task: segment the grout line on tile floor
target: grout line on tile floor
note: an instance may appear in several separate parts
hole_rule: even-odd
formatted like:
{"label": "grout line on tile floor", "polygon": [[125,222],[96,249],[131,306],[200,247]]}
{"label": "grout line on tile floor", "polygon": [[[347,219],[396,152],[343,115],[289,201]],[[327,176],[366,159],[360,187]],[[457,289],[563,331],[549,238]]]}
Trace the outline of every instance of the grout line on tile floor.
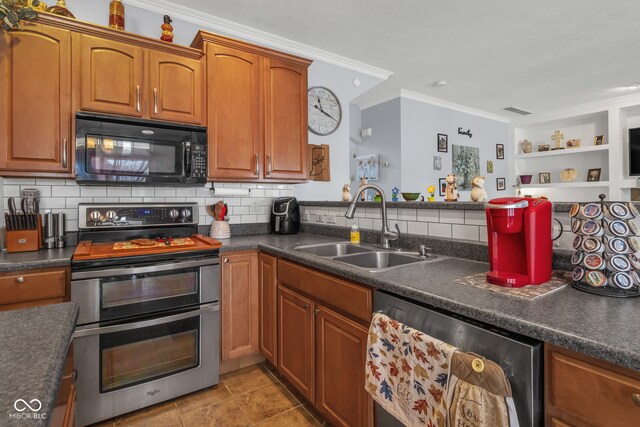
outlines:
{"label": "grout line on tile floor", "polygon": [[259,425],[268,422],[268,421],[280,416],[281,416],[295,410],[296,409],[301,407],[304,405],[299,404],[289,409],[275,415],[269,418],[263,420],[257,423],[253,423],[252,425]]}

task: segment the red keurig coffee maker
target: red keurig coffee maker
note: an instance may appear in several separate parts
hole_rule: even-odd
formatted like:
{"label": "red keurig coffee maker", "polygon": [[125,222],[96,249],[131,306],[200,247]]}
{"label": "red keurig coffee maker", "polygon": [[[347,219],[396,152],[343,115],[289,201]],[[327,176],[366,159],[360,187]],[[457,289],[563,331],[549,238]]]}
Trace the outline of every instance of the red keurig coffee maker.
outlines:
{"label": "red keurig coffee maker", "polygon": [[523,198],[513,197],[493,199],[485,205],[487,221],[490,271],[487,275],[487,282],[506,287],[520,287],[532,284],[541,284],[550,280],[552,269],[552,240],[551,236],[552,218],[552,204],[544,198]]}

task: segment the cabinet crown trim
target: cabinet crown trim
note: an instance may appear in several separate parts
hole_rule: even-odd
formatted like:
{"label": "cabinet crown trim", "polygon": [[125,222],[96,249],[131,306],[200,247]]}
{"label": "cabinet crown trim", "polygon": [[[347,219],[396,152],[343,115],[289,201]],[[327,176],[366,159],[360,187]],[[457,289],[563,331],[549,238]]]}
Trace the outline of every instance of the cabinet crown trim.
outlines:
{"label": "cabinet crown trim", "polygon": [[[179,45],[172,44],[141,35],[111,29],[103,26],[56,15],[45,13],[40,13],[36,19],[30,22],[42,24],[72,31],[80,33],[84,35],[96,36],[105,39],[122,42],[132,45],[176,54],[184,57],[193,58],[198,60],[202,58],[204,54],[201,50]],[[27,22],[23,25],[28,28],[29,22]]]}

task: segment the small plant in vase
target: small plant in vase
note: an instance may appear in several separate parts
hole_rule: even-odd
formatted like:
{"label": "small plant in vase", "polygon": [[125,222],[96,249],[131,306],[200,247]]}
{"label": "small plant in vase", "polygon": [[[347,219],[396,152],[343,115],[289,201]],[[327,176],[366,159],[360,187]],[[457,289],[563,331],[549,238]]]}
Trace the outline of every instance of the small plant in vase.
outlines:
{"label": "small plant in vase", "polygon": [[392,200],[394,203],[399,201],[399,196],[398,198],[400,191],[398,187],[394,187],[391,194],[392,196]]}
{"label": "small plant in vase", "polygon": [[25,20],[31,20],[37,18],[37,9],[39,9],[40,4],[40,0],[0,0],[0,19],[1,25],[4,30],[20,29],[20,21]]}
{"label": "small plant in vase", "polygon": [[427,192],[429,195],[427,200],[429,201],[427,202],[434,202],[435,198],[435,187],[432,185],[428,187]]}

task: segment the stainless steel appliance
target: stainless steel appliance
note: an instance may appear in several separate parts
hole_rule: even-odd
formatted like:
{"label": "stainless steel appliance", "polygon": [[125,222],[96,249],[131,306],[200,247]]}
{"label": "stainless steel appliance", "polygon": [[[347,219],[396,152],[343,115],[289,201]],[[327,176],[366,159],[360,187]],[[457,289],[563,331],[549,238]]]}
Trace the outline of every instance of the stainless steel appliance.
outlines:
{"label": "stainless steel appliance", "polygon": [[80,184],[103,184],[140,185],[202,186],[206,183],[207,169],[207,133],[204,127],[96,114],[76,113],[76,181]]}
{"label": "stainless steel appliance", "polygon": [[[543,426],[542,343],[538,341],[466,319],[450,313],[445,313],[377,290],[374,296],[374,310],[381,311],[398,321],[457,347],[464,351],[477,353],[497,363],[503,367],[511,385],[519,423],[523,427],[532,427]],[[402,424],[378,405],[376,405],[376,425],[387,427],[403,426]]]}
{"label": "stainless steel appliance", "polygon": [[270,229],[275,234],[288,235],[298,233],[300,226],[300,208],[296,198],[294,197],[284,197],[273,200],[270,222]]}
{"label": "stainless steel appliance", "polygon": [[[74,338],[74,363],[78,374],[76,416],[78,426],[87,425],[217,384],[219,380],[219,251],[212,247],[188,246],[190,239],[197,236],[196,204],[130,205],[108,205],[86,204],[79,207],[80,228],[79,237],[80,243],[72,260],[71,299],[81,307]],[[96,256],[80,256],[80,252],[90,245],[100,248]],[[142,251],[135,247],[137,241],[145,244]],[[131,249],[140,255],[127,255]]]}

